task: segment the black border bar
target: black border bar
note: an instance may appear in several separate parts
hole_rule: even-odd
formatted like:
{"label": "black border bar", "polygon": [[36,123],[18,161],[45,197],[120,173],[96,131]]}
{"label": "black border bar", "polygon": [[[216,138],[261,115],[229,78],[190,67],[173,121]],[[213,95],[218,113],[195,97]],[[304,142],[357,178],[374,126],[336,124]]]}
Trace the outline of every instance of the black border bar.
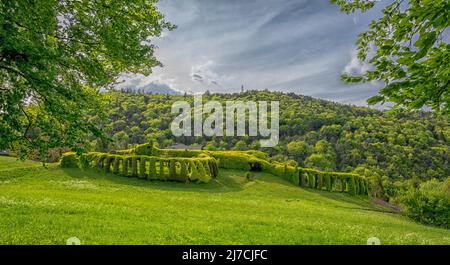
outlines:
{"label": "black border bar", "polygon": [[[383,263],[394,260],[417,262],[421,260],[434,261],[443,260],[449,260],[450,254],[450,245],[432,246],[371,246],[367,245],[355,246],[296,246],[288,245],[284,246],[278,245],[186,245],[116,246],[99,246],[75,245],[73,246],[0,246],[0,258],[11,258],[16,261],[26,259],[65,262],[79,262],[84,264],[86,260],[98,260],[104,262],[119,262],[128,264],[130,260],[143,260],[145,264],[158,264],[162,263],[173,264],[314,264],[318,262],[348,263],[363,264],[370,262]],[[211,259],[211,254],[205,253],[214,253],[214,260]],[[312,263],[308,261],[317,261]]]}

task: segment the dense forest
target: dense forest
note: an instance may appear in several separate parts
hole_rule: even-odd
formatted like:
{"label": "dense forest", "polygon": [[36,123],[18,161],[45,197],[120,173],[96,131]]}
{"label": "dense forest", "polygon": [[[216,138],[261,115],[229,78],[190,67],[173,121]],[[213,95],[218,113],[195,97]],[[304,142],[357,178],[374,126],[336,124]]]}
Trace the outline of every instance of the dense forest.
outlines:
{"label": "dense forest", "polygon": [[153,139],[160,147],[167,147],[177,143],[189,145],[201,145],[208,150],[237,150],[258,149],[268,153],[275,160],[312,168],[359,173],[376,179],[379,184],[379,190],[374,189],[379,197],[392,197],[403,183],[419,182],[435,178],[443,180],[450,175],[450,125],[449,118],[445,116],[438,116],[431,112],[418,111],[414,112],[384,111],[362,107],[346,105],[294,94],[288,94],[263,90],[229,94],[212,94],[208,92],[203,95],[203,101],[212,100],[223,102],[228,100],[243,101],[253,100],[280,101],[280,142],[275,148],[260,148],[258,137],[174,137],[169,126],[176,115],[171,113],[172,103],[178,100],[193,101],[193,97],[187,95],[181,96],[118,92],[104,93],[107,104],[107,119],[94,118],[105,130],[109,138],[93,138],[87,148],[89,150],[107,151],[117,149],[126,149]]}

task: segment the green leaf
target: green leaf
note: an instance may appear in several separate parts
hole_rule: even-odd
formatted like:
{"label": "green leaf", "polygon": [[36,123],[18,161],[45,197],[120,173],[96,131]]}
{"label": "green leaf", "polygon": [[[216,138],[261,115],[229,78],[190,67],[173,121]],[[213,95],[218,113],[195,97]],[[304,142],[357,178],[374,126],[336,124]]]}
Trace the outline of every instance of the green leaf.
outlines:
{"label": "green leaf", "polygon": [[384,101],[384,97],[382,96],[374,96],[370,98],[367,101],[368,104],[370,105],[374,105],[383,101]]}

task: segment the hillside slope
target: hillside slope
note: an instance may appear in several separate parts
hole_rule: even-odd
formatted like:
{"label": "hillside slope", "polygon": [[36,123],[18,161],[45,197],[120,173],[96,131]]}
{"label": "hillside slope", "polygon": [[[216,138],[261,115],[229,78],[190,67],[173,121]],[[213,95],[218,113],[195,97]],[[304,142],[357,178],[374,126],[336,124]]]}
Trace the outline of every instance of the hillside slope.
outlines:
{"label": "hillside slope", "polygon": [[366,199],[339,194],[302,189],[268,174],[255,174],[255,180],[249,182],[244,176],[245,172],[221,170],[219,178],[208,184],[187,184],[168,182],[153,182],[108,175],[93,170],[61,169],[55,164],[50,164],[47,169],[34,162],[23,163],[7,157],[0,157],[0,244],[64,244],[67,238],[77,236],[83,244],[365,244],[368,237],[379,237],[382,244],[450,244],[450,231],[416,224],[399,215],[373,205]]}
{"label": "hillside slope", "polygon": [[410,179],[425,180],[432,178],[444,179],[450,175],[450,118],[443,116],[437,116],[431,112],[397,113],[389,113],[362,107],[345,105],[294,94],[288,94],[266,91],[248,91],[243,93],[227,94],[212,94],[203,96],[203,101],[214,100],[224,103],[226,101],[280,101],[280,142],[275,148],[260,148],[259,137],[174,137],[170,129],[170,125],[176,115],[171,113],[171,104],[179,100],[186,100],[192,104],[193,97],[158,95],[150,95],[123,93],[116,92],[107,94],[110,101],[107,112],[109,119],[104,122],[99,122],[111,138],[112,142],[92,138],[87,151],[104,151],[124,149],[153,140],[163,147],[168,147],[175,143],[200,144],[209,150],[244,150],[255,149],[265,151],[276,160],[282,162],[294,160],[301,166],[325,170],[349,172],[356,171],[373,176],[377,183],[385,183],[384,187],[379,187],[378,196],[387,198],[395,194],[395,183]]}

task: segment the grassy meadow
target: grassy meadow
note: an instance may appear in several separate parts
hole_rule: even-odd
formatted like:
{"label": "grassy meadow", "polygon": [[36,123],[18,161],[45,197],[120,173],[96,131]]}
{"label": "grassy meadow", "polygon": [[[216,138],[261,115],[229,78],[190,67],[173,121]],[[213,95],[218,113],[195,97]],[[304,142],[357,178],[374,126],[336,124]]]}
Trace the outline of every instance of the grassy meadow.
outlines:
{"label": "grassy meadow", "polygon": [[246,180],[245,172],[221,170],[218,178],[207,184],[189,184],[170,182],[153,182],[116,176],[94,170],[62,169],[56,164],[47,164],[45,168],[39,162],[21,162],[9,157],[0,157],[0,244],[65,244],[69,237],[78,237],[82,244],[365,244],[369,237],[378,237],[382,244],[450,244],[450,231],[418,224],[405,217],[373,204],[367,198],[351,197],[345,194],[324,192],[300,188],[266,173],[254,173],[254,180]]}

